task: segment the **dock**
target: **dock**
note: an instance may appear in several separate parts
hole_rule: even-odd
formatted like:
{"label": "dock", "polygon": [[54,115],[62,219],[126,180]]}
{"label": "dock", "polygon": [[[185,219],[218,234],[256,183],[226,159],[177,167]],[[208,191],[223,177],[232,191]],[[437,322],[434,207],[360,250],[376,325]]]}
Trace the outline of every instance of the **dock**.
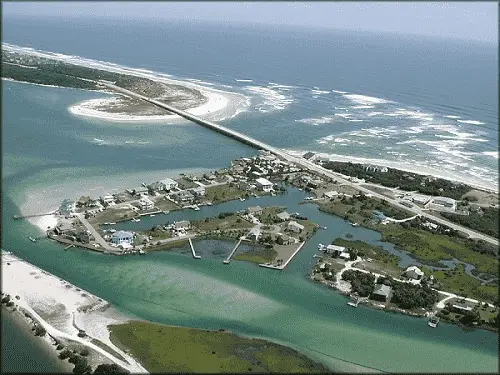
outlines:
{"label": "dock", "polygon": [[188,238],[188,239],[190,246],[192,252],[193,258],[197,259],[201,259],[201,256],[197,255],[196,255],[193,244],[191,238]]}
{"label": "dock", "polygon": [[270,264],[259,264],[259,266],[267,268],[275,269],[279,270],[283,270],[290,262],[294,257],[301,249],[305,244],[305,241],[298,246],[298,247],[286,262],[279,266],[275,266]]}
{"label": "dock", "polygon": [[54,215],[56,211],[52,211],[54,212],[36,214],[18,215],[13,215],[13,219],[17,220],[18,219],[22,219],[34,217],[38,217],[45,216]]}
{"label": "dock", "polygon": [[228,257],[222,262],[225,264],[229,264],[232,257],[237,249],[241,243],[243,239],[243,237],[241,237],[233,249],[230,253]]}

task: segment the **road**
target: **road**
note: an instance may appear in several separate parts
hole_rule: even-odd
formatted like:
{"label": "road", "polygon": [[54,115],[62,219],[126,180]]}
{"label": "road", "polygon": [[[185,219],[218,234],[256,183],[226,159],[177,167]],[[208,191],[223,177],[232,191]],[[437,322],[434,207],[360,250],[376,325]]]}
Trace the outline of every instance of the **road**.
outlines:
{"label": "road", "polygon": [[339,183],[349,185],[362,192],[387,202],[398,208],[408,211],[434,221],[440,224],[467,234],[471,238],[480,239],[497,246],[499,245],[498,239],[483,234],[435,216],[416,207],[407,207],[403,205],[396,200],[390,198],[347,180],[338,174],[308,160],[300,157],[295,157],[284,151],[225,127],[203,119],[159,101],[147,97],[122,88],[108,82],[100,81],[98,83],[104,86],[131,97],[137,98],[158,106],[203,126],[209,128],[253,147],[260,149],[266,150],[283,159],[296,164],[322,177],[330,178],[335,180]]}
{"label": "road", "polygon": [[80,213],[81,214],[77,214],[78,218],[80,221],[91,233],[102,248],[109,251],[115,251],[117,250],[111,248],[108,244],[102,237],[86,219],[85,220],[84,214]]}

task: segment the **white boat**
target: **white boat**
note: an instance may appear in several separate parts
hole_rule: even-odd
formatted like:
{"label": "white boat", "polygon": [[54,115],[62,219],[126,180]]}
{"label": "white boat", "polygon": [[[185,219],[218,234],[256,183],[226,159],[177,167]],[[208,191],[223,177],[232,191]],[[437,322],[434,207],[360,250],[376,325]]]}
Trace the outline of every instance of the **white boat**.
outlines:
{"label": "white boat", "polygon": [[241,197],[238,199],[243,202],[244,200],[245,202],[245,199]]}
{"label": "white boat", "polygon": [[153,214],[149,215],[149,217],[156,217],[154,216],[156,215]]}
{"label": "white boat", "polygon": [[140,249],[139,252],[140,255],[145,255],[146,253],[144,250]]}
{"label": "white boat", "polygon": [[29,238],[32,242],[36,242],[36,239],[30,236],[29,237]]}
{"label": "white boat", "polygon": [[318,249],[321,250],[324,248],[324,245],[320,243],[319,245],[318,243]]}
{"label": "white boat", "polygon": [[212,202],[207,202],[208,207],[209,206],[212,206]]}
{"label": "white boat", "polygon": [[201,209],[196,205],[194,205],[192,206],[193,210],[198,211]]}
{"label": "white boat", "polygon": [[351,226],[355,227],[359,226],[359,223],[351,223]]}
{"label": "white boat", "polygon": [[142,220],[138,218],[132,218],[131,221],[134,222],[139,222]]}
{"label": "white boat", "polygon": [[163,214],[167,214],[171,211],[165,210],[167,211],[163,211]]}
{"label": "white boat", "polygon": [[356,307],[357,307],[359,302],[355,302],[350,301],[347,303],[349,306]]}

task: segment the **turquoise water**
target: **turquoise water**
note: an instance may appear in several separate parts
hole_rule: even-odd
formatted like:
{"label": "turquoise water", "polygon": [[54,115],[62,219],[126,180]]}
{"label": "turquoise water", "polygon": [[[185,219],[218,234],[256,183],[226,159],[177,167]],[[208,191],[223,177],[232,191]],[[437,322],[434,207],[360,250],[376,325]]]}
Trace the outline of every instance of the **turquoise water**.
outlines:
{"label": "turquoise water", "polygon": [[[54,208],[54,202],[77,197],[90,191],[92,195],[104,190],[132,185],[172,170],[213,169],[226,166],[233,158],[254,155],[254,150],[196,125],[122,124],[75,117],[66,110],[72,104],[102,95],[82,91],[3,82],[2,109],[2,246],[38,266],[109,301],[121,311],[162,323],[215,329],[224,328],[240,334],[265,338],[292,346],[340,371],[363,371],[371,368],[383,371],[484,372],[497,370],[497,335],[487,331],[464,332],[454,326],[442,324],[435,331],[427,327],[425,320],[372,310],[361,306],[354,310],[346,305],[346,299],[324,286],[309,281],[305,276],[312,265],[317,243],[327,243],[337,236],[353,233],[354,238],[377,244],[380,237],[376,232],[350,226],[341,219],[321,213],[314,205],[294,205],[304,193],[293,190],[286,196],[227,203],[218,208],[209,207],[187,213],[191,220],[220,210],[230,211],[254,204],[278,204],[287,206],[289,212],[297,211],[329,229],[318,232],[282,273],[237,261],[225,266],[217,256],[194,260],[187,254],[160,252],[141,257],[113,257],[79,250],[63,251],[62,247],[48,240],[33,243],[26,237],[38,234],[38,229],[25,221],[14,221],[11,216],[19,212]],[[224,123],[279,147],[320,150],[328,145],[316,142],[330,134],[367,128],[366,123],[332,123],[318,126],[294,122],[307,117],[321,117],[325,108],[333,109],[336,99],[312,98],[311,89],[327,83],[330,89],[356,90],[362,94],[411,98],[410,90],[417,95],[412,103],[437,112],[453,104],[461,116],[476,119],[487,124],[474,130],[487,132],[488,143],[469,152],[489,151],[485,145],[496,146],[497,133],[492,123],[497,108],[492,95],[475,95],[483,88],[490,94],[489,84],[480,74],[471,86],[470,101],[453,74],[466,73],[470,67],[460,65],[459,72],[440,78],[446,89],[457,88],[457,97],[438,100],[441,93],[427,92],[416,71],[409,79],[413,88],[401,88],[400,72],[385,82],[374,80],[375,74],[364,73],[365,81],[361,83],[353,72],[341,77],[322,68],[314,75],[311,69],[302,75],[282,69],[279,63],[267,64],[268,71],[254,67],[262,62],[258,54],[249,56],[248,68],[226,62],[218,55],[206,55],[201,62],[187,57],[188,51],[183,49],[171,59],[147,54],[154,50],[145,48],[143,64],[137,60],[140,50],[127,49],[119,56],[106,41],[109,35],[101,31],[108,26],[95,24],[103,38],[102,43],[85,44],[93,38],[83,39],[78,47],[56,38],[61,28],[77,34],[67,24],[41,26],[44,32],[35,33],[31,26],[19,29],[9,21],[4,26],[5,41],[25,45],[29,39],[34,47],[95,58],[207,80],[236,85],[234,78],[252,78],[261,86],[289,95],[267,82],[299,84],[300,88],[289,94],[296,100],[282,111],[255,98],[249,111]],[[347,154],[378,152],[379,146],[363,149],[353,143]],[[145,218],[138,225],[152,225],[164,219],[173,220],[178,212],[165,217]],[[496,163],[478,158],[474,165],[492,171]],[[286,43],[270,57],[290,53]],[[489,59],[475,63],[489,69]],[[30,349],[39,360],[45,353]],[[238,36],[250,42],[253,33]],[[266,39],[265,48],[279,42]],[[221,33],[215,31],[211,38],[223,38]],[[198,52],[215,44],[206,43]],[[321,36],[324,44],[333,43]],[[133,37],[127,42],[136,47]],[[238,90],[249,93],[242,85]],[[299,60],[299,67],[308,62]],[[178,33],[190,33],[182,28]],[[225,44],[217,48],[230,48]]]}

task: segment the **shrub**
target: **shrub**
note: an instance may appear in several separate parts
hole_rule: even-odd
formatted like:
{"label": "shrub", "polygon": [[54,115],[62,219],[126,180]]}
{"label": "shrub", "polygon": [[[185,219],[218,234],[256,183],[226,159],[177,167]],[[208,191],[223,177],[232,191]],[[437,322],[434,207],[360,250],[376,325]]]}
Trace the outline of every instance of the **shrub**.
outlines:
{"label": "shrub", "polygon": [[88,348],[85,348],[80,351],[80,355],[85,357],[89,355],[89,351]]}
{"label": "shrub", "polygon": [[70,350],[66,349],[61,352],[60,353],[58,357],[63,360],[69,358],[72,354],[72,352]]}

